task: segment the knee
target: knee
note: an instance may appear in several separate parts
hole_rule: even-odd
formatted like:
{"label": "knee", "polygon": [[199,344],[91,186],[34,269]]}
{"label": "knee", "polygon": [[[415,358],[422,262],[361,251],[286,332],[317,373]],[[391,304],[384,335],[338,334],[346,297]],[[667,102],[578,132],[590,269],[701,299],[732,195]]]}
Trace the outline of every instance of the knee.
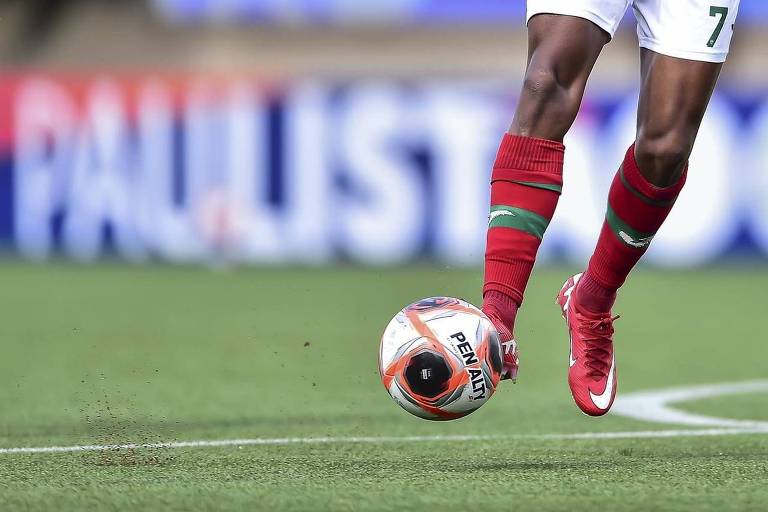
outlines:
{"label": "knee", "polygon": [[528,97],[533,101],[539,103],[548,103],[556,99],[559,95],[560,90],[563,88],[563,84],[559,83],[554,69],[546,66],[537,65],[539,66],[531,66],[526,72],[523,83],[523,94]]}
{"label": "knee", "polygon": [[581,93],[576,89],[580,84],[565,82],[559,79],[556,70],[552,67],[541,64],[533,64],[527,71],[523,82],[521,98],[518,106],[517,117],[518,126],[523,133],[554,139],[562,139],[577,115],[579,108]]}
{"label": "knee", "polygon": [[580,81],[562,79],[554,66],[539,64],[527,69],[523,84],[523,97],[541,111],[546,110],[547,114],[572,120],[577,115],[579,108],[584,86]]}
{"label": "knee", "polygon": [[659,187],[667,187],[677,182],[683,172],[692,148],[692,141],[687,137],[671,133],[660,136],[645,136],[640,133],[635,144],[635,158],[643,176],[652,184]]}

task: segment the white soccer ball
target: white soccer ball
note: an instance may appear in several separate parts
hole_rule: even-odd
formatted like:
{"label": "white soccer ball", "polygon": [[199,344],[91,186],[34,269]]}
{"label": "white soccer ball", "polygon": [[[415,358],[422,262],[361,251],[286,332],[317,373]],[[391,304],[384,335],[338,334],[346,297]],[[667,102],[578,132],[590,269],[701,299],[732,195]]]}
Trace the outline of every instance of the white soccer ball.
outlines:
{"label": "white soccer ball", "polygon": [[502,370],[502,350],[498,334],[491,321],[476,307],[462,300],[448,297],[433,297],[416,302],[403,309],[389,322],[381,339],[379,358],[379,369],[382,381],[390,396],[405,410],[419,417],[432,420],[450,420],[468,415],[487,402],[496,390]]}

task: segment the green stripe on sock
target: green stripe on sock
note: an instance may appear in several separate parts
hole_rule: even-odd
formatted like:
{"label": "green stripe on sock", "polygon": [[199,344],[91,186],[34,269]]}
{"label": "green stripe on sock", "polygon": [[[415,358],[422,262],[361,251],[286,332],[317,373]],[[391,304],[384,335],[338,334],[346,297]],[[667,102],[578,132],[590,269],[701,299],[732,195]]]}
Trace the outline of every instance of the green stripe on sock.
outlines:
{"label": "green stripe on sock", "polygon": [[547,190],[561,194],[562,192],[562,186],[550,184],[532,182],[514,181],[513,182],[518,184],[540,189]]}
{"label": "green stripe on sock", "polygon": [[650,243],[655,235],[655,233],[645,233],[637,230],[631,227],[618,216],[609,205],[606,214],[606,221],[616,236],[625,244],[631,247],[641,249],[645,249]]}
{"label": "green stripe on sock", "polygon": [[547,227],[549,223],[548,219],[534,212],[520,208],[504,205],[495,205],[491,207],[489,218],[489,228],[502,227],[511,228],[528,233],[540,239],[542,239]]}
{"label": "green stripe on sock", "polygon": [[619,177],[623,186],[627,190],[632,194],[642,201],[650,205],[660,207],[669,207],[673,205],[675,201],[675,199],[663,201],[650,198],[644,195],[639,191],[632,186],[626,179],[624,175],[624,170],[623,165],[619,171]]}

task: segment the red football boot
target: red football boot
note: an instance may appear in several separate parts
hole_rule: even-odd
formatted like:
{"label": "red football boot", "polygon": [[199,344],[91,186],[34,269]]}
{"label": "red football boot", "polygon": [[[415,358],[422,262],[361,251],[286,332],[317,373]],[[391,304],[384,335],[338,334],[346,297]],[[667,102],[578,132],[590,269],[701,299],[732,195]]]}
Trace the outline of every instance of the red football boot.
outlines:
{"label": "red football boot", "polygon": [[509,379],[516,383],[519,366],[519,356],[518,347],[509,328],[502,322],[499,315],[493,306],[484,305],[483,311],[492,322],[496,328],[503,348],[502,369],[501,380]]}
{"label": "red football boot", "polygon": [[577,274],[566,281],[557,297],[557,302],[566,321],[570,339],[570,365],[568,379],[572,395],[579,408],[586,414],[592,416],[600,416],[608,412],[615,398],[617,387],[616,366],[612,336],[614,332],[613,323],[618,317],[613,317],[609,314],[595,314],[579,311],[573,300],[581,274]]}

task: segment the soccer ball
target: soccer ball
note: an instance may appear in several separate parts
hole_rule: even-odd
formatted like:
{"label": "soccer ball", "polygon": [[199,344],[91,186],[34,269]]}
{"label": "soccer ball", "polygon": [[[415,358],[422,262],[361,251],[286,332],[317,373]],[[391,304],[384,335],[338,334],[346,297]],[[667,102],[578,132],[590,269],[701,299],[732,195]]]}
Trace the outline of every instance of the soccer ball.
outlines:
{"label": "soccer ball", "polygon": [[499,382],[502,368],[502,350],[498,334],[491,321],[476,307],[460,299],[445,297],[433,297],[416,302],[403,309],[389,322],[381,339],[379,358],[379,369],[382,382],[392,398],[405,410],[419,417],[432,420],[449,420],[466,416],[479,408],[492,396]]}

